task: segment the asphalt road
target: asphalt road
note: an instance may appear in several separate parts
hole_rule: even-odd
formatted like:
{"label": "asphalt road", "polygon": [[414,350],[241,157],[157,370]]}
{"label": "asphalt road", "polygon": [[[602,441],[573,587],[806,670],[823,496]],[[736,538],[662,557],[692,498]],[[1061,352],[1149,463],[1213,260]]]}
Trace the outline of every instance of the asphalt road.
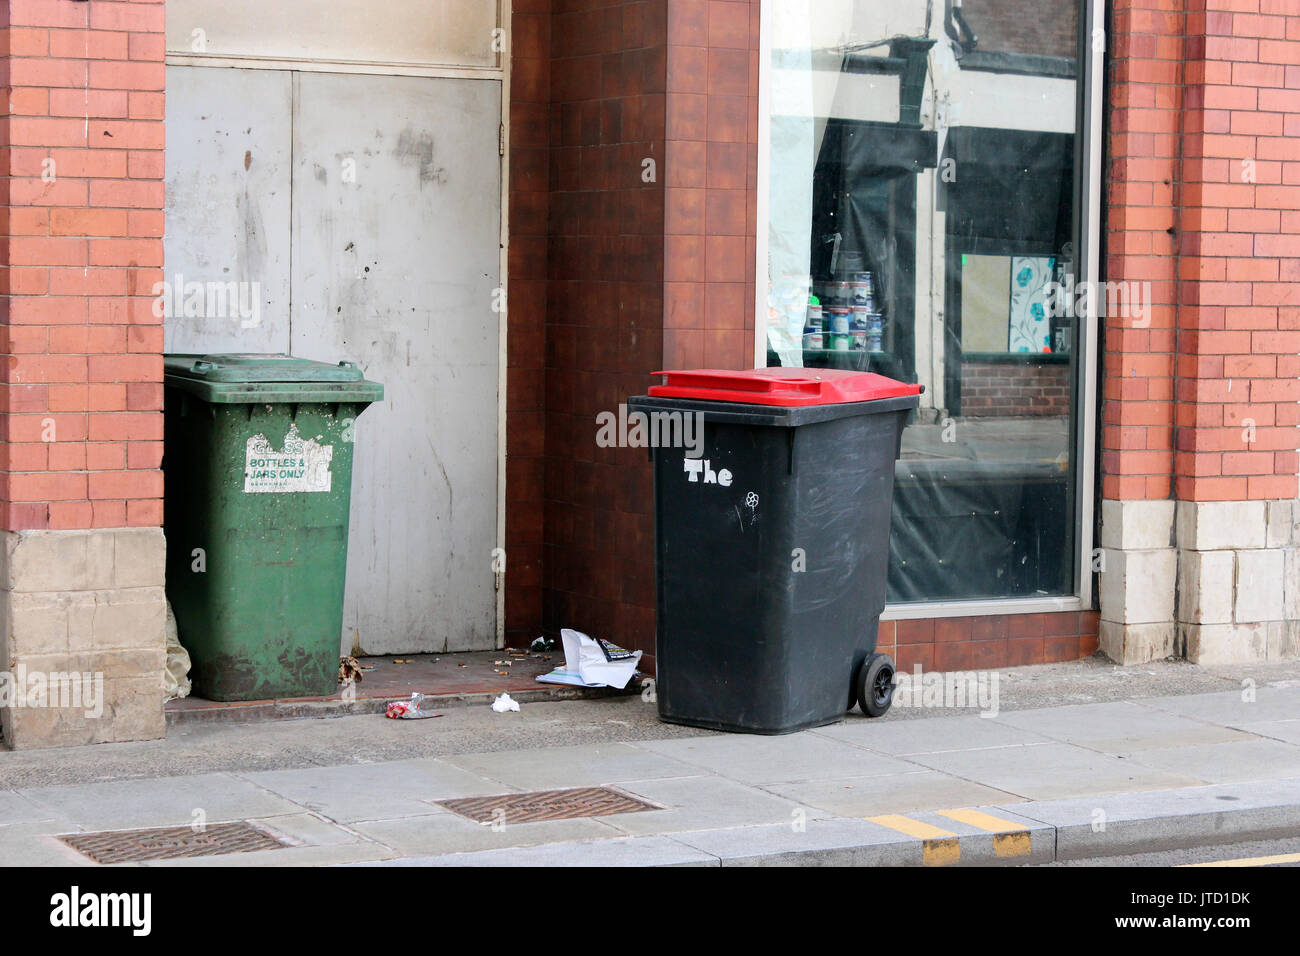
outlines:
{"label": "asphalt road", "polygon": [[1075,860],[1041,865],[1053,867],[1180,867],[1202,864],[1231,865],[1235,867],[1300,867],[1300,837],[1287,839],[1205,846],[1134,855]]}

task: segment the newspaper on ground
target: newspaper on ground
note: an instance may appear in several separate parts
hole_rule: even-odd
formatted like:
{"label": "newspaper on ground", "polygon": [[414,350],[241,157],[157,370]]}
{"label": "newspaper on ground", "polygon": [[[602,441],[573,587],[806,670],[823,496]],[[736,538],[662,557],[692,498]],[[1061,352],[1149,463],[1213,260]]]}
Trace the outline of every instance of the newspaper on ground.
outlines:
{"label": "newspaper on ground", "polygon": [[565,656],[565,665],[536,678],[538,682],[588,687],[613,687],[623,690],[636,673],[643,651],[631,651],[603,639],[593,638],[581,632],[568,628],[560,630]]}

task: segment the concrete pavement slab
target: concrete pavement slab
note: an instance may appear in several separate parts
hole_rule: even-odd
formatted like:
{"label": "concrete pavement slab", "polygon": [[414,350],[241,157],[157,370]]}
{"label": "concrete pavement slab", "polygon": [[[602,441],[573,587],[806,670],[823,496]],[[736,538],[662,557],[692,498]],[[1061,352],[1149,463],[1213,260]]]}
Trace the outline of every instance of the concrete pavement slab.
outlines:
{"label": "concrete pavement slab", "polygon": [[475,796],[509,792],[512,788],[469,772],[440,759],[418,758],[410,760],[251,773],[240,776],[287,799],[338,821],[348,822],[406,817],[445,811],[428,801],[464,796]]}
{"label": "concrete pavement slab", "polygon": [[808,732],[787,735],[769,736],[736,734],[701,738],[641,742],[635,746],[744,783],[765,784],[854,776],[900,773],[912,768],[902,761]]}
{"label": "concrete pavement slab", "polygon": [[1264,721],[1292,719],[1300,713],[1300,687],[1259,686],[1252,688],[1244,688],[1224,693],[1202,694],[1143,699],[1141,703],[1147,707],[1200,720],[1233,727]]}
{"label": "concrete pavement slab", "polygon": [[226,773],[219,773],[177,778],[129,780],[25,790],[19,792],[39,807],[60,814],[86,830],[98,830],[185,825],[193,824],[198,812],[209,823],[302,812],[304,808],[270,793],[254,784]]}
{"label": "concrete pavement slab", "polygon": [[394,851],[375,843],[367,841],[356,843],[293,847],[276,850],[265,850],[239,854],[152,861],[138,865],[153,867],[252,867],[322,866],[391,859]]}
{"label": "concrete pavement slab", "polygon": [[1008,725],[1029,730],[1046,738],[1069,743],[1160,737],[1188,743],[1206,742],[1208,733],[1223,733],[1223,728],[1210,727],[1204,722],[1127,701],[1114,701],[1018,711],[1001,715],[997,720]]}
{"label": "concrete pavement slab", "polygon": [[794,802],[737,782],[713,776],[699,776],[684,778],[622,782],[620,788],[665,807],[663,810],[611,815],[600,819],[620,830],[634,835],[671,834],[685,831],[792,822],[798,813],[808,820],[829,816],[822,810],[803,807]]}
{"label": "concrete pavement slab", "polygon": [[1068,744],[1062,743],[975,751],[963,751],[912,756],[907,759],[936,770],[1030,799],[1051,799],[1068,796],[1153,790],[1197,785],[1204,782],[1198,778],[1152,769],[1122,758],[1113,757]]}
{"label": "concrete pavement slab", "polygon": [[417,857],[554,843],[619,837],[626,834],[604,822],[609,817],[512,824],[497,828],[470,820],[449,812],[401,819],[361,822],[352,826],[361,836],[390,848],[399,855]]}
{"label": "concrete pavement slab", "polygon": [[905,773],[868,777],[841,778],[788,784],[765,785],[762,789],[800,805],[817,808],[840,816],[863,817],[878,814],[1013,802],[1019,798],[1013,794],[931,770],[919,769]]}
{"label": "concrete pavement slab", "polygon": [[922,853],[921,843],[902,834],[861,820],[813,820],[799,829],[790,824],[748,827],[731,827],[679,834],[675,839],[719,859],[723,866],[789,866],[920,865]]}
{"label": "concrete pavement slab", "polygon": [[363,838],[350,829],[311,813],[299,813],[248,821],[278,838],[296,845],[327,846],[361,842]]}
{"label": "concrete pavement slab", "polygon": [[493,792],[508,792],[512,786],[525,791],[612,784],[625,780],[697,775],[699,768],[625,743],[612,743],[465,755],[445,758],[448,764],[482,777],[498,781],[500,789]]}
{"label": "concrete pavement slab", "polygon": [[812,733],[890,755],[905,756],[910,754],[982,749],[994,747],[1019,746],[1048,742],[1048,738],[1031,729],[1022,729],[1001,718],[987,718],[970,715],[908,720],[849,718],[839,724],[816,729]]}
{"label": "concrete pavement slab", "polygon": [[649,837],[625,837],[595,841],[574,841],[526,847],[507,848],[430,857],[408,858],[381,863],[361,864],[370,866],[501,867],[546,867],[695,866],[718,866],[717,858],[668,837],[653,836]]}
{"label": "concrete pavement slab", "polygon": [[1240,731],[1126,701],[1116,701],[1020,711],[1001,717],[1010,725],[1031,729],[1047,738],[1076,745],[1105,754],[1125,757],[1145,750],[1250,739],[1250,735]]}
{"label": "concrete pavement slab", "polygon": [[1241,730],[1248,733],[1289,743],[1300,745],[1300,718],[1295,719],[1267,721],[1240,725]]}
{"label": "concrete pavement slab", "polygon": [[42,807],[15,791],[0,791],[0,827],[20,823],[29,823],[60,817],[59,813],[48,807]]}
{"label": "concrete pavement slab", "polygon": [[1130,758],[1133,762],[1156,769],[1198,778],[1208,783],[1224,783],[1300,777],[1300,746],[1270,739],[1256,738],[1243,741],[1140,751]]}
{"label": "concrete pavement slab", "polygon": [[65,821],[46,820],[0,826],[0,866],[94,866],[93,862],[57,839],[57,834],[77,832],[78,828]]}
{"label": "concrete pavement slab", "polygon": [[1101,753],[1119,757],[1131,757],[1146,751],[1170,748],[1174,749],[1192,746],[1236,742],[1246,742],[1255,739],[1254,735],[1230,728],[1206,724],[1194,730],[1105,739],[1080,738],[1071,742],[1075,745]]}

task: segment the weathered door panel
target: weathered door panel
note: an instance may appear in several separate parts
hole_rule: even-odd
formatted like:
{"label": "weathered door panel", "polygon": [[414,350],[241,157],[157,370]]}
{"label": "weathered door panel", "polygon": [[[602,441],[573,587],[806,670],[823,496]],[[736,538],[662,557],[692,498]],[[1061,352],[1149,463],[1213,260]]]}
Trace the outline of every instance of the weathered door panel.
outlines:
{"label": "weathered door panel", "polygon": [[[289,349],[290,303],[290,210],[292,73],[279,71],[170,66],[167,70],[167,145],[165,279],[172,286],[202,283],[203,315],[185,314],[184,299],[199,302],[181,291],[181,307],[165,318],[165,348],[169,351],[218,352],[283,352]],[[239,308],[231,308],[230,288],[215,289],[233,282]]]}
{"label": "weathered door panel", "polygon": [[320,361],[346,357],[361,363],[368,378],[385,384],[385,400],[367,411],[358,426],[344,627],[346,651],[356,642],[367,654],[492,648],[497,640],[491,552],[497,541],[498,314],[492,309],[499,278],[500,174],[498,147],[500,87],[497,81],[303,73],[295,76],[291,352]]}

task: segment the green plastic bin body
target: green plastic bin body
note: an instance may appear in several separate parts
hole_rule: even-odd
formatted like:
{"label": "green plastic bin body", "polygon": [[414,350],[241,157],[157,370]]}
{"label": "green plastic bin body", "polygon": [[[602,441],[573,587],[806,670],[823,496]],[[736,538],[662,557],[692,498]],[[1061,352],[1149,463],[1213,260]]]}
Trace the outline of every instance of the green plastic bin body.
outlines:
{"label": "green plastic bin body", "polygon": [[217,701],[320,696],[335,693],[341,640],[355,422],[360,413],[383,396],[383,385],[367,381],[350,362],[335,366],[277,355],[173,355],[165,357],[165,531],[167,543],[167,593],[176,617],[180,639],[191,656],[194,695]]}

